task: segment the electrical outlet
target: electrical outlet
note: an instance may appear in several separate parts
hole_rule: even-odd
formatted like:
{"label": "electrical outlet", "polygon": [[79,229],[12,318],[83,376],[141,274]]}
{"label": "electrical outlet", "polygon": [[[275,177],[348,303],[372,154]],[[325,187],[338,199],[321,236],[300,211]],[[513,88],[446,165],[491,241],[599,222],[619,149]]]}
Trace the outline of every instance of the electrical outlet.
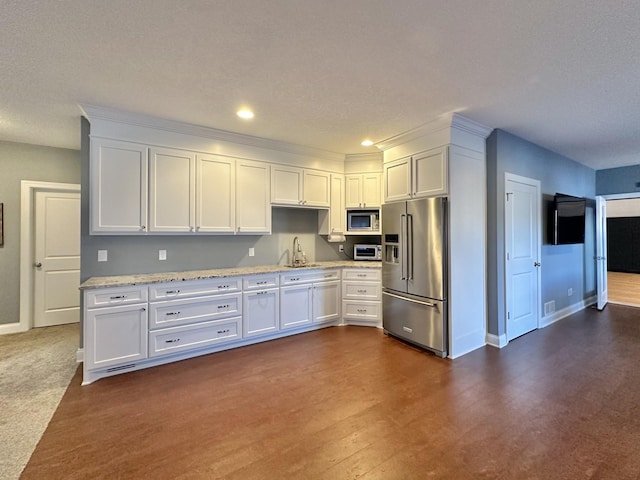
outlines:
{"label": "electrical outlet", "polygon": [[572,296],[573,292],[573,289],[572,288],[568,288],[568,296]]}
{"label": "electrical outlet", "polygon": [[344,245],[340,244],[342,245],[339,245],[339,252],[344,252]]}
{"label": "electrical outlet", "polygon": [[97,261],[100,262],[107,262],[108,260],[108,251],[106,250],[98,250],[98,256]]}
{"label": "electrical outlet", "polygon": [[251,257],[255,256],[255,251],[254,247],[250,247],[249,250],[249,254],[247,254]]}
{"label": "electrical outlet", "polygon": [[159,250],[159,257],[158,257],[160,261],[163,261],[167,259],[167,251],[165,250]]}

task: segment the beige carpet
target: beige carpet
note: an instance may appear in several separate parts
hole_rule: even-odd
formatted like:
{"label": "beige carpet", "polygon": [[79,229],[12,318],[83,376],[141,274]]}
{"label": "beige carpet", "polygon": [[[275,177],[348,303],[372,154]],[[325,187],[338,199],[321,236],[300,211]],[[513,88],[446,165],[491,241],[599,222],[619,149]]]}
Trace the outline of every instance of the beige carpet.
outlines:
{"label": "beige carpet", "polygon": [[61,326],[33,329],[25,333],[0,336],[0,447],[2,451],[0,458],[0,480],[18,479],[48,424],[78,366],[76,362],[76,353],[79,342],[79,324]]}

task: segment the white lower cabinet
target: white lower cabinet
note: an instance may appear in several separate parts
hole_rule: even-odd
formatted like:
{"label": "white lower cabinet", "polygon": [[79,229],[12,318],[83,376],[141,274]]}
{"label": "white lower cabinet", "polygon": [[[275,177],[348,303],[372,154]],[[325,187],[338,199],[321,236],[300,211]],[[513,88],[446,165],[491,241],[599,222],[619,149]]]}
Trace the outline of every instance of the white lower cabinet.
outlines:
{"label": "white lower cabinet", "polygon": [[341,318],[348,324],[375,326],[381,325],[381,271],[373,268],[292,269],[286,272],[126,286],[113,288],[84,289],[84,385],[100,378],[257,342],[267,339],[275,338],[338,324]]}
{"label": "white lower cabinet", "polygon": [[162,356],[193,349],[202,348],[235,340],[242,338],[242,308],[241,277],[186,282],[182,285],[166,284],[151,287],[151,300],[149,307],[151,318],[149,329],[149,353],[151,357]]}
{"label": "white lower cabinet", "polygon": [[340,319],[340,270],[323,270],[313,271],[305,270],[292,273],[281,274],[280,303],[280,329],[296,328],[307,325],[331,322]]}
{"label": "white lower cabinet", "polygon": [[84,316],[84,370],[100,369],[119,366],[146,359],[148,355],[147,344],[148,316],[147,303],[87,309]]}
{"label": "white lower cabinet", "polygon": [[279,278],[277,274],[271,275],[258,275],[244,278],[243,283],[243,337],[248,338],[276,332],[280,330],[279,319]]}
{"label": "white lower cabinet", "polygon": [[377,269],[345,269],[343,272],[342,291],[342,318],[346,324],[373,326],[381,326],[382,318],[381,291],[381,271]]}

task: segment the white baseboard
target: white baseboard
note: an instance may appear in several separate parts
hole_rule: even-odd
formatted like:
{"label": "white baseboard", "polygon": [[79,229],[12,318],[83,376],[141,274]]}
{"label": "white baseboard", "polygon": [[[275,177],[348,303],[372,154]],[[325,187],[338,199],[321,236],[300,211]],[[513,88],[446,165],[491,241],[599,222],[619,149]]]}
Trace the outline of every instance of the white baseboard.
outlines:
{"label": "white baseboard", "polygon": [[26,332],[29,329],[25,329],[23,325],[21,323],[17,322],[16,323],[4,324],[0,325],[0,335],[4,335],[9,334]]}
{"label": "white baseboard", "polygon": [[76,362],[79,363],[83,363],[84,361],[84,349],[79,347],[76,353]]}
{"label": "white baseboard", "polygon": [[500,336],[488,333],[486,335],[486,344],[498,348],[502,348],[508,344],[508,342],[505,334],[500,335]]}
{"label": "white baseboard", "polygon": [[544,328],[566,317],[584,309],[593,304],[597,302],[597,297],[593,296],[588,298],[557,311],[552,314],[541,318],[539,324],[539,328]]}

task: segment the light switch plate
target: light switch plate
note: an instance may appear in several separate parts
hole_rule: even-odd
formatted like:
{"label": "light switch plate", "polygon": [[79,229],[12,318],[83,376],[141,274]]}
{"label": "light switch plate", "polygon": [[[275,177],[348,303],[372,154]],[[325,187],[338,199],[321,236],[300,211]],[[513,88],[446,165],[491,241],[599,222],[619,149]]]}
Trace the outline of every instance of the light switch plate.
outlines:
{"label": "light switch plate", "polygon": [[254,247],[250,247],[249,250],[249,256],[251,257],[255,256],[255,251]]}
{"label": "light switch plate", "polygon": [[108,250],[98,250],[98,256],[97,261],[100,262],[107,262],[108,260]]}
{"label": "light switch plate", "polygon": [[159,257],[158,257],[160,261],[166,260],[167,258],[167,251],[165,250],[159,250]]}

